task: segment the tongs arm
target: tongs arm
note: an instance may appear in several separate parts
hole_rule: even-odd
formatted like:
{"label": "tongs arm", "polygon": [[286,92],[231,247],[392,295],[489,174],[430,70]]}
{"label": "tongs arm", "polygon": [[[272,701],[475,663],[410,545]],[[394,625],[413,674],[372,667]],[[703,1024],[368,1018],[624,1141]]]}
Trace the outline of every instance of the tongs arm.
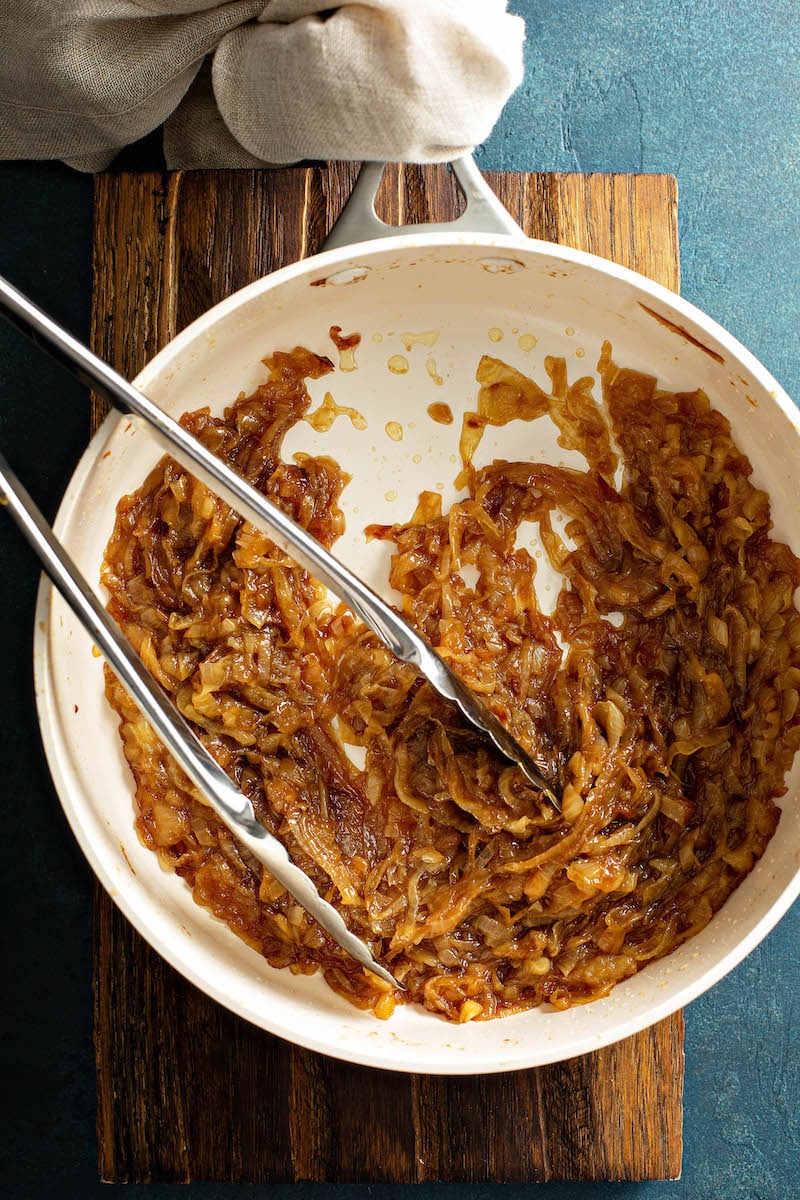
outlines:
{"label": "tongs arm", "polygon": [[301,527],[87,347],[60,326],[0,276],[0,307],[9,320],[66,366],[69,371],[108,400],[115,407],[144,423],[170,455],[254,525],[267,531],[276,544],[344,601],[399,659],[417,667],[437,693],[459,709],[468,722],[483,733],[507,760],[519,766],[530,782],[560,811],[559,798],[532,758],[481,700],[473,693],[430,645],[367,585]]}

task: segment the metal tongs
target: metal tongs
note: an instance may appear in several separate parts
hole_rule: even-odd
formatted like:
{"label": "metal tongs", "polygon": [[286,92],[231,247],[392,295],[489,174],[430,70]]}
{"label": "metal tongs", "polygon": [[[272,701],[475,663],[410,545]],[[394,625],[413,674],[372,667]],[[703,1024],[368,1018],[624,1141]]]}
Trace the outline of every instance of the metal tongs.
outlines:
{"label": "metal tongs", "polygon": [[[267,531],[273,541],[337,595],[399,659],[415,666],[441,697],[456,706],[469,723],[487,736],[503,757],[515,764],[558,810],[558,798],[529,755],[431,647],[395,611],[317,541],[90,350],[62,328],[0,276],[0,310],[16,326],[54,356],[71,373],[118,409],[146,426],[169,454],[255,526]],[[292,862],[284,845],[259,823],[252,805],[208,752],[183,717],[157,685],[45,521],[25,489],[0,454],[0,500],[32,546],[51,580],[76,614],[168,750],[231,831],[313,918],[361,965],[393,986],[401,986],[372,956],[366,945],[349,931],[338,911],[320,896],[310,878]]]}

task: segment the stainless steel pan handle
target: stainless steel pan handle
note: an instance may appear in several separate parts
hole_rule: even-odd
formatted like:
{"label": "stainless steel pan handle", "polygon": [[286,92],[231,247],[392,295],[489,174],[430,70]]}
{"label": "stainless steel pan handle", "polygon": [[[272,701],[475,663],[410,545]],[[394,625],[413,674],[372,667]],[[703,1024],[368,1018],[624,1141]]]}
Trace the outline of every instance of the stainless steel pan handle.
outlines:
{"label": "stainless steel pan handle", "polygon": [[450,222],[419,225],[392,226],[381,220],[375,210],[375,198],[386,164],[379,162],[367,162],[363,165],[349,198],[323,246],[324,250],[342,247],[370,240],[415,232],[423,228],[427,232],[436,231],[501,234],[505,235],[524,236],[523,232],[486,182],[471,155],[466,155],[449,163],[464,195],[466,204],[463,214]]}

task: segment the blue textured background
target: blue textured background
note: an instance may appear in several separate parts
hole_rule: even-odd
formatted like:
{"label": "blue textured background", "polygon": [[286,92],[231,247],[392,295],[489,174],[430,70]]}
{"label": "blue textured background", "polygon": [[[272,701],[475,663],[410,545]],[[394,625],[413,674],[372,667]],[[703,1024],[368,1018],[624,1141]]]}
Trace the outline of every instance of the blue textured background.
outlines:
{"label": "blue textured background", "polygon": [[526,77],[479,160],[488,167],[557,170],[667,171],[678,177],[683,293],[732,331],[769,367],[791,394],[800,400],[800,340],[796,336],[800,307],[797,242],[800,229],[800,6],[795,0],[673,0],[512,0],[510,7],[525,16],[527,28]]}
{"label": "blue textured background", "polygon": [[[621,1197],[648,1200],[789,1200],[800,1195],[800,1052],[798,999],[800,910],[797,906],[744,964],[687,1010],[684,1176],[680,1182],[596,1186],[558,1183],[536,1187],[329,1187],[318,1185],[261,1189],[210,1185],[110,1188],[96,1184],[90,978],[90,878],[56,806],[35,737],[29,647],[36,572],[12,531],[0,528],[0,609],[6,615],[5,644],[20,651],[4,655],[0,752],[5,784],[4,833],[21,852],[0,871],[0,897],[6,928],[0,1057],[14,1094],[0,1139],[0,1192],[11,1197],[176,1197],[296,1200],[417,1200],[420,1193],[444,1200],[502,1200]],[[800,273],[797,244],[800,231],[800,9],[794,0],[684,0],[660,5],[650,0],[511,0],[528,25],[526,80],[478,157],[486,169],[669,171],[679,178],[683,293],[727,326],[768,366],[791,394],[800,399]],[[82,336],[87,336],[90,298],[91,181],[57,166],[0,164],[0,268]],[[87,408],[82,391],[4,328],[0,330],[0,442],[51,515],[86,436]],[[46,455],[40,450],[42,429],[50,435]],[[28,840],[32,822],[40,832],[35,844]]]}

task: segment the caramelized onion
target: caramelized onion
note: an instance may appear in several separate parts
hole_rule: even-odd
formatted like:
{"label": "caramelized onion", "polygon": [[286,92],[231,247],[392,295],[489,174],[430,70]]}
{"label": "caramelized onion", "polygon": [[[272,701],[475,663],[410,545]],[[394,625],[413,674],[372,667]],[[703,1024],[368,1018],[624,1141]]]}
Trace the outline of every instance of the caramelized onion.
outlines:
{"label": "caramelized onion", "polygon": [[[768,497],[750,482],[751,467],[705,394],[664,392],[653,378],[615,366],[607,346],[601,356],[602,404],[587,377],[569,383],[564,360],[548,359],[549,392],[496,358],[480,361],[478,411],[466,415],[461,439],[464,497],[444,512],[439,494],[424,492],[408,522],[368,529],[394,545],[389,582],[402,595],[402,611],[543,763],[558,770],[564,810],[558,814],[347,612],[331,609],[318,583],[168,458],[121,503],[103,569],[110,610],[147,665],[320,890],[406,987],[401,998],[357,967],[235,842],[176,767],[109,672],[106,685],[136,784],[136,822],[141,839],[191,887],[194,896],[274,965],[305,973],[321,969],[332,989],[384,1018],[399,999],[416,1001],[456,1022],[490,1017],[548,1002],[559,1008],[591,1000],[700,931],[753,866],[776,829],[785,775],[800,740],[800,616],[793,604],[800,563],[786,546],[772,540]],[[330,361],[300,349],[267,359],[268,381],[217,419],[206,410],[184,416],[183,424],[329,547],[344,529],[338,499],[348,479],[330,457],[281,459],[282,437],[309,409],[305,380],[331,371]],[[556,421],[562,446],[584,453],[585,471],[523,461],[472,465],[485,427],[514,419]],[[564,583],[550,617],[536,601],[536,559],[516,544],[521,522],[532,522]]]}

